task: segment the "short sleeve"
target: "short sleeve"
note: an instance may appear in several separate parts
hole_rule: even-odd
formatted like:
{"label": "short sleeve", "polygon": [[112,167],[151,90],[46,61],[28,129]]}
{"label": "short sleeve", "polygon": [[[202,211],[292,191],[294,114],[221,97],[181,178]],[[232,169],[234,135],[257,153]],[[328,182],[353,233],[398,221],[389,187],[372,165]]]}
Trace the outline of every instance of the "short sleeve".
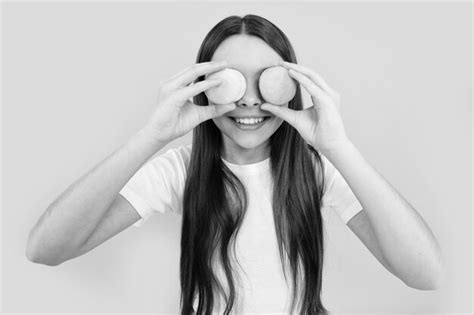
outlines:
{"label": "short sleeve", "polygon": [[131,204],[141,217],[141,219],[132,225],[138,228],[153,215],[157,213],[166,213],[171,212],[177,214],[182,214],[182,199],[186,176],[186,168],[190,153],[191,145],[187,145],[170,149],[164,153],[155,157],[144,164],[130,179],[119,192]]}
{"label": "short sleeve", "polygon": [[363,208],[359,201],[341,174],[332,164],[328,159],[321,155],[325,168],[325,191],[323,197],[323,205],[336,212],[346,226],[350,219],[362,210]]}

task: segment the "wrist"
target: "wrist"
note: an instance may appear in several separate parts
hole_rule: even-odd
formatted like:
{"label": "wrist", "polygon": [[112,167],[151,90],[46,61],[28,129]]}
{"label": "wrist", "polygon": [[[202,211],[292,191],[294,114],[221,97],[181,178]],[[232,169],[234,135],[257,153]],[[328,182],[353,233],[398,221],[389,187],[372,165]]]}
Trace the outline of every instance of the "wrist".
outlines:
{"label": "wrist", "polygon": [[135,137],[139,138],[152,144],[158,147],[163,147],[169,143],[169,142],[171,142],[164,139],[160,139],[157,135],[157,131],[153,130],[148,127],[144,127],[138,131],[135,135]]}
{"label": "wrist", "polygon": [[344,155],[347,150],[353,147],[353,144],[351,140],[347,138],[343,139],[343,140],[339,141],[330,147],[323,150],[320,150],[323,155],[330,161],[338,157],[339,156]]}

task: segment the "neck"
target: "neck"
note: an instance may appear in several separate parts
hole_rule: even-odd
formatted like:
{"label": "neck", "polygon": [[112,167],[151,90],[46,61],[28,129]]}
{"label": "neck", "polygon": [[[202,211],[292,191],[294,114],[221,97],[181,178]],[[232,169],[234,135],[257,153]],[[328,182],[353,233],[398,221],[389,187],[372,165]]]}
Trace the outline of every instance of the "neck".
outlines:
{"label": "neck", "polygon": [[254,148],[246,148],[239,146],[234,143],[233,145],[226,145],[226,142],[224,140],[224,146],[222,156],[225,160],[231,163],[240,165],[251,164],[259,162],[269,158],[270,154],[270,150],[269,141],[265,142],[258,146]]}

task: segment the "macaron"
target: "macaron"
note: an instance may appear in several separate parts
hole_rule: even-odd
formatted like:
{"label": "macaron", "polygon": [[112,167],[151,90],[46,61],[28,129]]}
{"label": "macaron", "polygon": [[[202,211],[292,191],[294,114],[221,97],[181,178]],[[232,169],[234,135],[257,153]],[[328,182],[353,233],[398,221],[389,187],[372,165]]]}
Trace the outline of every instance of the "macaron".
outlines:
{"label": "macaron", "polygon": [[223,69],[208,75],[205,79],[219,79],[222,83],[217,86],[208,89],[204,91],[209,101],[215,104],[227,104],[235,102],[240,99],[241,99],[245,92],[246,88],[246,81],[244,76],[238,71],[234,69],[228,68]]}
{"label": "macaron", "polygon": [[295,80],[289,76],[287,68],[279,66],[275,66],[264,70],[260,76],[259,81],[259,88],[262,95],[266,102],[277,105],[282,105],[288,102],[293,99],[296,93],[297,85]]}

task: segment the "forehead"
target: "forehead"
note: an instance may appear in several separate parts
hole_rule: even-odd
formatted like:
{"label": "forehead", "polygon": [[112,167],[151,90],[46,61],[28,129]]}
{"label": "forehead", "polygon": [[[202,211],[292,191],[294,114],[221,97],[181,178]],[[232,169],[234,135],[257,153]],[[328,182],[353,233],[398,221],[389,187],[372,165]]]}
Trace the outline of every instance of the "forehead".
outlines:
{"label": "forehead", "polygon": [[226,60],[228,63],[228,67],[238,70],[244,74],[250,75],[257,74],[266,68],[278,65],[279,62],[283,60],[279,54],[275,51],[263,40],[257,37],[244,34],[240,34],[238,35],[234,35],[228,38],[221,43],[216,50],[212,58],[212,61]]}

